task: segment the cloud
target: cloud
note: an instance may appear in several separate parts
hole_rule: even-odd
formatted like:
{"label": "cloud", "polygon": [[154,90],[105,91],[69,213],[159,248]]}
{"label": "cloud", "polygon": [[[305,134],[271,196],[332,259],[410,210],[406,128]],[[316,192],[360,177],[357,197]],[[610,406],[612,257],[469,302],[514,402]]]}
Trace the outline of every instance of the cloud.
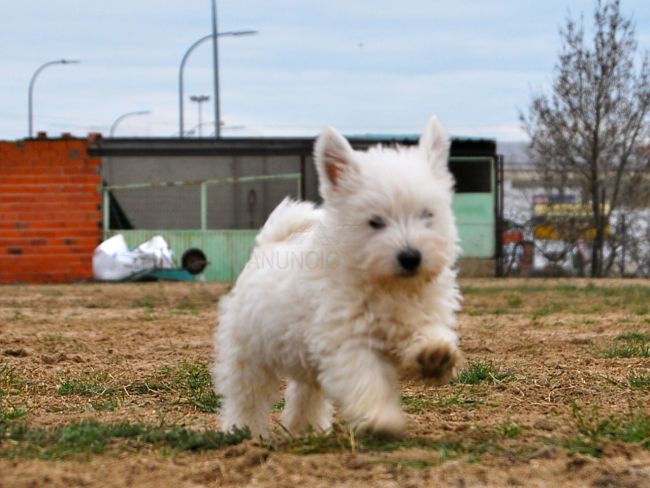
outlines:
{"label": "cloud", "polygon": [[[230,124],[255,131],[309,134],[330,123],[353,132],[418,132],[430,113],[437,112],[459,134],[518,138],[517,112],[528,104],[532,92],[548,87],[559,47],[557,31],[569,7],[576,13],[584,9],[588,16],[594,6],[592,0],[550,0],[541,4],[514,0],[437,2],[423,0],[306,2],[299,0],[251,1],[219,0],[219,30],[258,29],[261,34],[244,38],[223,38],[219,43],[222,120]],[[146,109],[154,111],[150,116],[126,120],[120,127],[122,135],[173,135],[178,129],[178,64],[189,45],[210,31],[210,4],[204,0],[173,0],[169,2],[115,0],[105,5],[79,0],[43,1],[5,4],[3,14],[6,21],[0,34],[3,57],[0,72],[3,88],[0,92],[0,138],[11,139],[25,136],[27,85],[36,67],[48,60],[67,56],[82,59],[82,65],[50,68],[39,77],[35,93],[35,126],[56,133],[69,130],[79,135],[108,126],[123,112]],[[186,94],[212,94],[212,60],[209,42],[195,51],[186,66]],[[650,31],[650,9],[644,0],[628,0],[624,6],[634,12],[640,40],[647,39]],[[186,103],[186,121],[196,120],[196,105]],[[209,122],[213,116],[210,108],[203,117]]]}

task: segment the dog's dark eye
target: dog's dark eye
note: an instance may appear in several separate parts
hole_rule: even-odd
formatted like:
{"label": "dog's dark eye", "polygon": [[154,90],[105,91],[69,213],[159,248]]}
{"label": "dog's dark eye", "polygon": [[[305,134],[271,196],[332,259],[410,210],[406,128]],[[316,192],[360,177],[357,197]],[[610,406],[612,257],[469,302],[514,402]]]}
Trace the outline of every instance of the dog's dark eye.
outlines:
{"label": "dog's dark eye", "polygon": [[368,222],[369,226],[374,229],[377,230],[384,228],[386,224],[383,218],[379,216],[373,216]]}
{"label": "dog's dark eye", "polygon": [[433,218],[434,217],[434,213],[432,211],[425,209],[422,213],[421,217],[428,220]]}

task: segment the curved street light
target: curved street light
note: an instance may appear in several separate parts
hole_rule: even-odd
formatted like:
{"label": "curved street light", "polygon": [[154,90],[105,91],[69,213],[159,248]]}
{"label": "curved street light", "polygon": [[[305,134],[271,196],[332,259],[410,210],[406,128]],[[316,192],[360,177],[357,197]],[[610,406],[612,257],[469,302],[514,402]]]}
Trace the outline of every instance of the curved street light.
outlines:
{"label": "curved street light", "polygon": [[33,90],[35,82],[37,77],[43,70],[49,66],[57,64],[77,64],[81,61],[73,60],[61,59],[47,62],[40,66],[34,73],[30,81],[28,92],[28,137],[31,138],[33,137]]}
{"label": "curved street light", "polygon": [[[214,38],[213,34],[209,34],[199,39],[188,48],[181,61],[179,69],[179,135],[182,139],[184,136],[184,106],[183,93],[184,89],[183,78],[185,64],[189,56],[194,49],[206,41]],[[218,33],[216,37],[229,36],[236,37],[240,36],[253,35],[259,32],[255,30],[242,30],[238,31],[229,31]]]}
{"label": "curved street light", "polygon": [[134,111],[125,113],[117,118],[112,124],[109,131],[109,137],[113,137],[116,128],[119,123],[124,119],[130,116],[145,115],[151,114],[151,110],[142,110],[140,111]]}

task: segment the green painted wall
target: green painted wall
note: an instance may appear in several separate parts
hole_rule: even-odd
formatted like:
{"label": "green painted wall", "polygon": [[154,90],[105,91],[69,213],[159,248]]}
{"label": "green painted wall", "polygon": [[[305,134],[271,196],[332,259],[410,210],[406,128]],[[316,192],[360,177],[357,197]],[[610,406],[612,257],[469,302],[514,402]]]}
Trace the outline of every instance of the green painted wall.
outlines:
{"label": "green painted wall", "polygon": [[495,229],[496,221],[494,209],[495,203],[495,195],[488,193],[465,193],[454,196],[453,208],[459,232],[461,247],[461,257],[476,258],[493,258],[495,254]]}
{"label": "green painted wall", "polygon": [[210,263],[202,275],[207,281],[230,281],[235,279],[246,263],[253,248],[257,230],[209,230],[205,231],[195,230],[114,230],[108,232],[108,237],[121,233],[125,238],[129,248],[134,248],[156,235],[162,235],[168,243],[174,254],[175,261],[180,268],[182,254],[188,249],[193,247],[201,249],[206,255]]}

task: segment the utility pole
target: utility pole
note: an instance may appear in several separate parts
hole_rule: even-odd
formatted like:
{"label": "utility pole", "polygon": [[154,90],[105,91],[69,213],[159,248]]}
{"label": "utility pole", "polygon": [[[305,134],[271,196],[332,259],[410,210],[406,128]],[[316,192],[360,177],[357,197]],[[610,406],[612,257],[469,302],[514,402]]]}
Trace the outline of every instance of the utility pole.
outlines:
{"label": "utility pole", "polygon": [[212,0],[212,25],[213,47],[213,61],[214,97],[214,108],[215,130],[215,138],[219,139],[221,135],[220,128],[220,118],[219,95],[218,58],[217,12],[216,0]]}

